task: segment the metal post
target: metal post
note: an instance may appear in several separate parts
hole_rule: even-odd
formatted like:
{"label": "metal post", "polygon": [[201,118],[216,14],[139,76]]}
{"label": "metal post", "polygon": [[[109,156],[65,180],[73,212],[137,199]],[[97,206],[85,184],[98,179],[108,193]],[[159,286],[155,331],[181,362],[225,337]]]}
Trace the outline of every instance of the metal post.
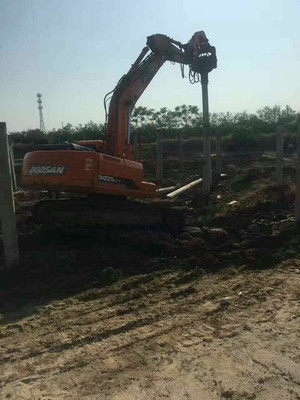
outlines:
{"label": "metal post", "polygon": [[216,170],[218,175],[221,175],[222,169],[222,155],[221,142],[221,138],[220,131],[217,130],[216,133]]}
{"label": "metal post", "polygon": [[295,219],[297,224],[300,224],[300,117],[298,118],[297,131],[297,163],[296,188],[295,208]]}
{"label": "metal post", "polygon": [[161,184],[162,184],[163,180],[163,163],[162,144],[162,133],[161,131],[157,131],[157,175],[158,183]]}
{"label": "metal post", "polygon": [[282,185],[283,183],[283,132],[281,127],[277,127],[277,131],[276,150],[276,181],[278,185]]}
{"label": "metal post", "polygon": [[1,228],[3,236],[4,257],[6,266],[8,269],[12,268],[19,259],[19,254],[17,232],[16,226],[14,202],[12,189],[11,174],[9,163],[9,154],[6,123],[0,121],[0,212]]}
{"label": "metal post", "polygon": [[181,174],[183,170],[183,156],[182,139],[182,134],[183,133],[179,132],[178,137],[178,147],[179,163],[179,170]]}
{"label": "metal post", "polygon": [[205,193],[209,193],[211,185],[211,161],[210,138],[209,116],[208,93],[208,73],[201,73],[202,96],[203,118],[203,150],[204,156],[203,179],[203,188]]}

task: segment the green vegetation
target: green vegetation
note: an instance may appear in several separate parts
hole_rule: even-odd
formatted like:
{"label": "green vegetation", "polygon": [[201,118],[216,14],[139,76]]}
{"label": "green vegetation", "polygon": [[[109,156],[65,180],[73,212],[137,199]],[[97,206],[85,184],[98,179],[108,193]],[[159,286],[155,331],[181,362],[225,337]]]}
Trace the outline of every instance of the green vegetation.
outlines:
{"label": "green vegetation", "polygon": [[[280,125],[288,136],[288,141],[293,143],[296,129],[297,112],[289,106],[282,108],[277,105],[273,107],[265,107],[252,114],[245,111],[240,113],[212,113],[210,118],[213,135],[217,130],[224,139],[230,150],[253,148],[260,148],[265,149],[274,148],[276,126]],[[180,131],[184,139],[202,136],[203,117],[198,107],[190,105],[180,105],[171,110],[164,107],[156,110],[140,106],[135,108],[132,115],[131,124],[132,132],[137,132],[141,141],[153,143],[156,139],[156,133],[158,129],[162,130],[166,139],[175,139]],[[69,123],[61,129],[49,131],[46,135],[37,129],[10,133],[10,140],[16,143],[28,144],[47,143],[60,143],[66,141],[70,142],[75,140],[102,139],[105,133],[105,124],[90,122],[83,125],[73,126]]]}
{"label": "green vegetation", "polygon": [[9,135],[10,141],[15,143],[30,144],[43,144],[48,143],[50,144],[66,142],[71,142],[77,140],[81,140],[102,139],[104,134],[104,124],[98,124],[91,121],[88,123],[83,125],[81,124],[75,127],[70,124],[65,125],[62,129],[54,130],[50,131],[45,134],[38,129],[19,132],[10,132]]}

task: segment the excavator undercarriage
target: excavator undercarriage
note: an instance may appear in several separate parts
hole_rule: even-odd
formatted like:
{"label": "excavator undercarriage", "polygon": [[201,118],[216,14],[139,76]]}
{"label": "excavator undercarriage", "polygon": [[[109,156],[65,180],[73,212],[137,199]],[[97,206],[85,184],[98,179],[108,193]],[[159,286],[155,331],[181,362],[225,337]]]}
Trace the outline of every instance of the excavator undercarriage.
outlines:
{"label": "excavator undercarriage", "polygon": [[179,208],[171,208],[169,204],[157,202],[153,203],[136,200],[130,200],[125,198],[114,196],[93,196],[95,195],[84,198],[72,198],[56,200],[43,200],[36,204],[33,211],[34,219],[40,224],[50,229],[62,228],[63,229],[67,227],[71,229],[79,228],[84,229],[105,228],[103,227],[123,228],[139,230],[142,229],[153,229],[166,230],[173,233],[178,233],[183,228],[185,219],[185,211]]}

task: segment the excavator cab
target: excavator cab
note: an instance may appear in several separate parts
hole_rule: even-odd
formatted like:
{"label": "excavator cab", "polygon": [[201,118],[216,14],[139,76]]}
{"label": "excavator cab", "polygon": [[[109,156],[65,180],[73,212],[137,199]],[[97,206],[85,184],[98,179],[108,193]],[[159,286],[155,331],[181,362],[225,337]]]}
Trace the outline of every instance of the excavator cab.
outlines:
{"label": "excavator cab", "polygon": [[82,140],[78,141],[75,141],[73,142],[79,145],[83,146],[87,148],[93,149],[97,152],[103,152],[104,148],[104,141],[102,140]]}

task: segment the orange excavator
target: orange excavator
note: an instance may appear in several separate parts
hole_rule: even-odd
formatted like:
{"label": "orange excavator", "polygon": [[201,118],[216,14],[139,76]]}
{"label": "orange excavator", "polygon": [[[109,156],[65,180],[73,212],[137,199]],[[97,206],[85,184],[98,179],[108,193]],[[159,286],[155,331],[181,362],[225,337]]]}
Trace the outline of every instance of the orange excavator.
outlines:
{"label": "orange excavator", "polygon": [[[143,224],[148,225],[153,219],[153,213],[143,209],[139,218],[133,206],[128,207],[128,201],[123,201],[128,197],[138,199],[156,197],[156,184],[143,181],[143,165],[131,159],[130,142],[130,116],[137,101],[166,60],[190,66],[190,75],[207,73],[216,67],[217,62],[215,48],[210,45],[203,30],[195,33],[187,44],[182,44],[162,34],[155,34],[147,38],[147,43],[130,69],[120,80],[114,90],[107,94],[104,101],[105,106],[110,95],[110,101],[109,110],[106,114],[106,131],[104,140],[86,141],[81,141],[70,143],[39,145],[32,152],[25,154],[22,173],[22,188],[36,190],[47,190],[51,192],[71,192],[83,195],[76,199],[41,201],[36,208],[36,214],[38,221],[44,224],[50,223],[67,224],[71,222],[76,225],[83,215],[85,221],[103,224],[110,223],[110,215],[113,220],[113,225],[121,224],[124,219],[124,212],[128,214],[128,208],[132,211],[124,223],[129,220],[129,225],[134,224],[138,225],[143,219]],[[141,208],[141,203],[135,203],[136,208]],[[152,215],[145,219],[147,213]]]}

